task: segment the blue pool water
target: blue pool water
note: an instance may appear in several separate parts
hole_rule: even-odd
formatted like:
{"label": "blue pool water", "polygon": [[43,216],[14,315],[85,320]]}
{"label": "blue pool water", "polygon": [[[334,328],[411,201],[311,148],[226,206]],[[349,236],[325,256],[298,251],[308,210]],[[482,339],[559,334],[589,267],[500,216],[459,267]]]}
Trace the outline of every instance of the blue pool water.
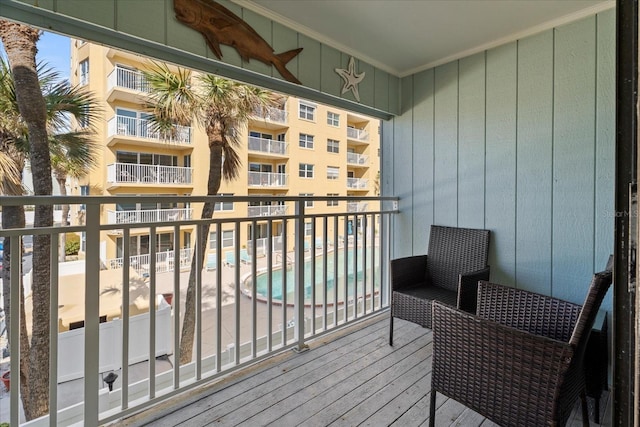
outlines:
{"label": "blue pool water", "polygon": [[[323,293],[324,275],[323,255],[316,257],[315,268],[315,286],[312,286],[312,261],[309,259],[305,261],[305,300],[310,300],[313,287],[317,296]],[[272,299],[277,300],[283,300],[283,272],[281,267],[271,271],[272,283]],[[346,252],[347,272],[347,295],[353,295],[355,289],[354,282],[354,250],[350,249]],[[268,288],[269,272],[263,272],[256,275],[256,292],[258,296],[264,298],[268,298]],[[335,287],[334,266],[334,253],[327,253],[327,294],[331,295]],[[286,273],[287,302],[293,302],[295,275],[294,266],[289,266]],[[338,250],[338,284],[340,288],[345,285],[344,270],[345,254],[344,250]],[[359,247],[357,256],[358,295],[362,295],[363,265],[363,251]],[[371,282],[371,253],[369,248],[366,255],[367,275],[367,283]],[[375,278],[379,277],[379,260],[376,256]],[[343,299],[344,291],[340,289],[338,295],[339,299]],[[251,284],[250,277],[247,284]]]}

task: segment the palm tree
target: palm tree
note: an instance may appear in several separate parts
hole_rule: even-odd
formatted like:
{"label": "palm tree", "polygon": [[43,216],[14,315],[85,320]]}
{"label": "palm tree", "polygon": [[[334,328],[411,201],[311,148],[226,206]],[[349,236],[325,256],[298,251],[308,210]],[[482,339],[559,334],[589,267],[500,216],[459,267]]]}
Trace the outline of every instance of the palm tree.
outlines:
{"label": "palm tree", "polygon": [[[222,179],[232,180],[238,177],[241,162],[236,149],[240,143],[238,137],[240,128],[258,108],[273,105],[270,92],[208,74],[191,75],[191,71],[180,69],[174,73],[164,64],[153,63],[151,67],[143,73],[150,87],[148,101],[152,115],[151,121],[157,129],[169,136],[174,130],[176,125],[190,125],[194,119],[205,130],[209,152],[209,169],[207,187],[207,195],[217,195]],[[180,343],[180,365],[191,362],[193,349],[195,326],[195,285],[197,252],[201,252],[200,265],[204,264],[205,251],[196,251],[192,259],[188,285],[185,302],[185,310]],[[200,227],[196,247],[205,248],[208,240],[209,224]],[[215,202],[206,202],[203,206],[201,219],[209,219],[213,217]]]}
{"label": "palm tree", "polygon": [[[32,169],[35,195],[51,195],[52,189],[50,150],[60,147],[69,147],[70,141],[88,141],[90,130],[57,134],[65,128],[61,125],[68,114],[79,115],[85,122],[93,117],[92,104],[85,105],[79,113],[73,107],[93,99],[77,89],[70,90],[68,83],[52,83],[60,77],[56,73],[38,66],[35,61],[36,45],[40,35],[40,31],[21,24],[0,20],[0,36],[7,54],[9,65],[3,60],[0,64],[2,79],[0,86],[0,141],[5,155],[0,162],[0,187],[4,194],[19,195],[24,194],[20,185],[25,158],[29,157]],[[32,333],[30,343],[27,335],[24,308],[21,303],[20,371],[21,395],[26,419],[30,420],[48,413],[49,369],[50,237],[46,235],[34,236],[32,290],[33,306],[39,308],[32,313]],[[24,209],[20,207],[10,207],[4,206],[3,227],[24,227]],[[36,206],[34,227],[53,226],[52,205]],[[5,272],[3,294],[8,297],[7,268],[2,268]],[[5,299],[6,315],[10,313],[8,307],[9,301]],[[83,101],[76,98],[80,93],[84,96]],[[18,301],[24,302],[22,291]],[[5,267],[10,257],[5,256]],[[13,159],[13,163],[7,161],[6,157]]]}

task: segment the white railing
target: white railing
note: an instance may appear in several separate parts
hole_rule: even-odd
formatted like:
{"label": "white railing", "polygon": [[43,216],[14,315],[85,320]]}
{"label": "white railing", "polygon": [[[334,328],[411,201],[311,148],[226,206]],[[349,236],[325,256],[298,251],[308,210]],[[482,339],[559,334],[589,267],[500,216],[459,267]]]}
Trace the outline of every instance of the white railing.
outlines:
{"label": "white railing", "polygon": [[287,174],[282,173],[260,172],[248,172],[248,185],[252,187],[287,187]]}
{"label": "white railing", "polygon": [[285,110],[277,108],[271,107],[258,107],[254,112],[254,116],[269,121],[283,124],[287,123],[288,118],[288,114]]}
{"label": "white railing", "polygon": [[192,168],[185,167],[154,165],[150,165],[131,163],[115,163],[107,166],[107,182],[112,183],[158,184],[192,184]]}
{"label": "white railing", "polygon": [[347,152],[347,163],[352,164],[362,165],[366,165],[368,158],[368,156],[356,153]]}
{"label": "white railing", "polygon": [[149,120],[118,115],[108,120],[108,137],[120,136],[133,137],[148,139],[160,142],[164,144],[183,145],[191,145],[191,128],[186,126],[174,125],[171,131],[161,132],[153,127],[155,126]]}
{"label": "white railing", "polygon": [[116,65],[113,71],[108,76],[108,86],[107,90],[111,90],[117,87],[142,92],[149,92],[149,85],[142,72],[121,67]]}
{"label": "white railing", "polygon": [[361,212],[366,212],[368,208],[368,203],[362,202],[361,203],[355,202],[350,202],[348,203],[347,204],[347,211],[351,213],[354,212],[356,213]]}
{"label": "white railing", "polygon": [[367,189],[368,187],[368,180],[363,178],[347,178],[347,188],[352,189]]}
{"label": "white railing", "polygon": [[269,139],[254,137],[249,135],[248,144],[248,150],[253,151],[276,155],[287,155],[287,146],[288,144],[284,141],[280,141]]}
{"label": "white railing", "polygon": [[[174,272],[175,260],[174,250],[155,253],[156,265],[156,273]],[[129,265],[139,273],[145,275],[149,273],[150,266],[151,254],[144,254],[140,255],[133,255],[129,257],[130,260]],[[193,253],[191,248],[184,248],[179,250],[179,271],[190,267],[191,259]],[[118,269],[123,268],[124,262],[124,258],[120,257],[107,260],[107,266],[111,269]]]}
{"label": "white railing", "polygon": [[249,206],[247,209],[247,215],[250,217],[256,217],[267,216],[282,215],[286,214],[287,210],[287,205],[269,205],[267,206]]}
{"label": "white railing", "polygon": [[122,224],[148,222],[160,222],[184,220],[188,220],[192,219],[193,208],[166,208],[164,209],[132,210],[123,210],[115,211],[111,210],[107,211],[108,222],[111,224]]}
{"label": "white railing", "polygon": [[[54,242],[43,252],[44,241],[33,238],[33,293],[44,287],[35,280],[39,266],[46,270],[48,321],[53,337],[62,335],[59,325],[72,323],[58,320],[73,310],[73,322],[82,321],[80,328],[70,331],[77,340],[60,340],[51,347],[51,367],[61,366],[72,350],[77,378],[60,387],[62,370],[51,369],[49,405],[58,411],[28,423],[29,426],[80,425],[91,427],[110,423],[234,371],[238,371],[257,360],[288,349],[304,349],[308,340],[388,309],[389,299],[390,220],[397,212],[397,197],[319,197],[318,204],[334,199],[342,204],[373,202],[385,208],[364,213],[305,214],[304,205],[311,197],[233,196],[234,206],[262,203],[287,203],[294,207],[293,214],[268,216],[259,220],[273,237],[253,240],[240,230],[256,229],[255,217],[194,219],[172,223],[175,242],[192,245],[179,251],[156,251],[157,221],[128,224],[100,223],[107,205],[145,203],[198,206],[206,202],[227,202],[230,196],[131,196],[17,197],[3,196],[2,206],[70,204],[73,209],[84,205],[84,221],[63,227],[0,229],[0,238],[11,241],[13,267],[2,279],[13,295],[19,295],[21,272],[19,266],[22,236],[49,235]],[[194,272],[196,326],[193,356],[190,363],[178,363],[181,326],[193,254],[202,254],[201,272]],[[82,234],[85,249],[78,286],[84,295],[67,295],[68,271],[58,260],[59,245],[55,243],[62,232]],[[17,426],[23,421],[20,403],[20,339],[11,339],[9,411],[0,411],[0,421]],[[136,323],[141,295],[148,301],[171,301],[170,326],[158,317],[167,306],[147,304],[146,322]],[[109,237],[116,231],[122,236],[124,257],[102,260]],[[144,229],[150,237],[150,254],[129,255],[129,242]],[[10,337],[18,337],[22,329],[19,304],[10,306],[11,321]],[[216,232],[221,237],[224,231],[233,231],[231,240],[200,238],[200,233]],[[102,379],[113,370],[119,375],[111,392]],[[147,360],[156,362],[136,367],[132,363]],[[112,314],[102,312],[108,304]],[[218,312],[232,313],[220,318]],[[207,242],[200,251],[198,242]],[[156,361],[156,355],[169,355]],[[73,305],[64,300],[73,297]],[[112,352],[106,360],[104,351]]]}
{"label": "white railing", "polygon": [[354,139],[362,141],[368,141],[369,139],[369,135],[367,131],[363,129],[359,129],[350,127],[347,127],[347,134],[348,138]]}

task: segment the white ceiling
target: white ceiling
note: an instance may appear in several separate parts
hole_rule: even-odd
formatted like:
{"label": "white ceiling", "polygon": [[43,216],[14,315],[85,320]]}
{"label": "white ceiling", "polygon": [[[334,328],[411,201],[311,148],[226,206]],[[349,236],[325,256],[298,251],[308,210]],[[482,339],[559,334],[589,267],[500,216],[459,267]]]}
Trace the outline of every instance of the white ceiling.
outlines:
{"label": "white ceiling", "polygon": [[402,77],[507,42],[616,6],[614,0],[233,0],[239,4],[390,73]]}

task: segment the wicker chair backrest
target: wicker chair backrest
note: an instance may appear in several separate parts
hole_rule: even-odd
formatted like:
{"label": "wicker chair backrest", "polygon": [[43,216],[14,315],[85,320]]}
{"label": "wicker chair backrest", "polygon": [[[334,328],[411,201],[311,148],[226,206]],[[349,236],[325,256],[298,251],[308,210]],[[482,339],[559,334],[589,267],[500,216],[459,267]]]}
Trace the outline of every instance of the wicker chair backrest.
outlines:
{"label": "wicker chair backrest", "polygon": [[590,287],[572,335],[569,342],[576,347],[578,353],[582,352],[585,348],[589,337],[589,333],[593,327],[598,311],[605,296],[612,282],[612,271],[604,271],[594,274]]}
{"label": "wicker chair backrest", "polygon": [[460,273],[473,272],[487,267],[489,240],[489,230],[449,227],[432,225],[430,233],[427,263],[427,271],[432,285],[451,290],[457,290]]}

